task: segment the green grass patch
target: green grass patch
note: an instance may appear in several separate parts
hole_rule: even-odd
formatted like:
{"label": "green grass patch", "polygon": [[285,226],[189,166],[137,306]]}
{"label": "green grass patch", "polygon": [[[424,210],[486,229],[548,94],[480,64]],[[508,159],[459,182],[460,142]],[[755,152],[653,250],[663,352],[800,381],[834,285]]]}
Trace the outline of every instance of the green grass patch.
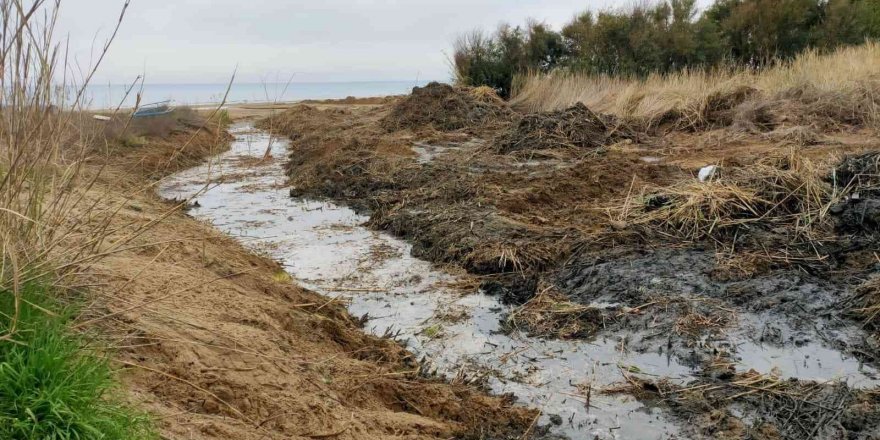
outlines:
{"label": "green grass patch", "polygon": [[[22,292],[16,333],[13,341],[0,341],[0,439],[54,440],[81,439],[131,440],[156,438],[149,417],[124,401],[108,359],[84,337],[70,332],[67,327],[72,312],[69,307],[60,307],[51,290],[43,284],[32,284],[24,288]],[[0,334],[5,334],[11,324],[15,308],[13,295],[7,291],[0,291]]]}

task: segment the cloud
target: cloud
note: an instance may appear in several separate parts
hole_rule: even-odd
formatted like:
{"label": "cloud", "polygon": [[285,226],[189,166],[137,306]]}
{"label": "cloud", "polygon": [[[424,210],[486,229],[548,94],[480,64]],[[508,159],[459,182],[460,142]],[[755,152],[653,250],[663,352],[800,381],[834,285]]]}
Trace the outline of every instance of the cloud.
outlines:
{"label": "cloud", "polygon": [[[97,82],[123,83],[145,72],[150,82],[224,82],[238,65],[240,81],[250,82],[296,74],[296,81],[409,80],[414,78],[445,79],[449,76],[446,53],[455,35],[477,28],[492,30],[501,22],[522,23],[530,16],[558,27],[585,8],[585,2],[573,0],[348,0],[300,1],[262,0],[133,0],[118,36],[96,77]],[[67,0],[62,2],[59,24],[60,34],[69,36],[72,53],[81,64],[88,64],[90,57],[111,32],[122,5],[121,0]],[[592,9],[623,6],[632,3],[628,0],[596,0],[588,3]]]}

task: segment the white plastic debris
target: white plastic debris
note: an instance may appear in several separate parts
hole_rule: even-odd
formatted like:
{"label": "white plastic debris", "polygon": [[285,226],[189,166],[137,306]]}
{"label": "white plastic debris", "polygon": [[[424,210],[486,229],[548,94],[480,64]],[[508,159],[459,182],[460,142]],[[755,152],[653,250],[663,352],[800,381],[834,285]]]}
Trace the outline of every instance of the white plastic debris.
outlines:
{"label": "white plastic debris", "polygon": [[714,176],[716,172],[718,167],[715,165],[709,165],[700,169],[698,175],[698,179],[702,182],[709,180]]}
{"label": "white plastic debris", "polygon": [[101,115],[93,115],[93,119],[99,120],[102,121],[110,121],[111,119],[112,118],[107,116]]}

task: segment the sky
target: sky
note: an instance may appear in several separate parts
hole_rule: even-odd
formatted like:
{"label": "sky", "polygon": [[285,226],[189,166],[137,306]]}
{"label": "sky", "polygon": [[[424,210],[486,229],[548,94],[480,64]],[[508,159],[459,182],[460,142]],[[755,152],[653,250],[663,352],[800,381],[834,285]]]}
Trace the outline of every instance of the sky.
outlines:
{"label": "sky", "polygon": [[[444,80],[449,78],[448,55],[452,41],[459,34],[475,29],[493,30],[502,22],[520,24],[530,17],[559,28],[579,12],[628,6],[631,0],[230,0],[132,0],[117,36],[94,78],[93,83],[129,83],[142,73],[149,83],[226,83],[237,67],[236,82],[285,82],[292,78],[295,82]],[[111,34],[122,7],[122,0],[63,0],[55,36],[67,39],[71,56],[82,69],[93,63],[100,48]],[[703,5],[711,0],[697,0]]]}

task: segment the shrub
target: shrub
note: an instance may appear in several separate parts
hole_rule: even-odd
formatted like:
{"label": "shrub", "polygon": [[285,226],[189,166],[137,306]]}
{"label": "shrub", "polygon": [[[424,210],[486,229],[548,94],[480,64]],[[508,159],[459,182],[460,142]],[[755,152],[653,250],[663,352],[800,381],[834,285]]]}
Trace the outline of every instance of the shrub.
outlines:
{"label": "shrub", "polygon": [[457,83],[464,86],[490,86],[501,96],[505,98],[510,96],[514,76],[520,72],[530,70],[546,72],[556,67],[565,55],[566,51],[561,35],[555,32],[546,25],[538,22],[531,22],[524,28],[501,25],[494,35],[489,36],[479,31],[474,31],[458,38],[454,44],[453,64]]}

